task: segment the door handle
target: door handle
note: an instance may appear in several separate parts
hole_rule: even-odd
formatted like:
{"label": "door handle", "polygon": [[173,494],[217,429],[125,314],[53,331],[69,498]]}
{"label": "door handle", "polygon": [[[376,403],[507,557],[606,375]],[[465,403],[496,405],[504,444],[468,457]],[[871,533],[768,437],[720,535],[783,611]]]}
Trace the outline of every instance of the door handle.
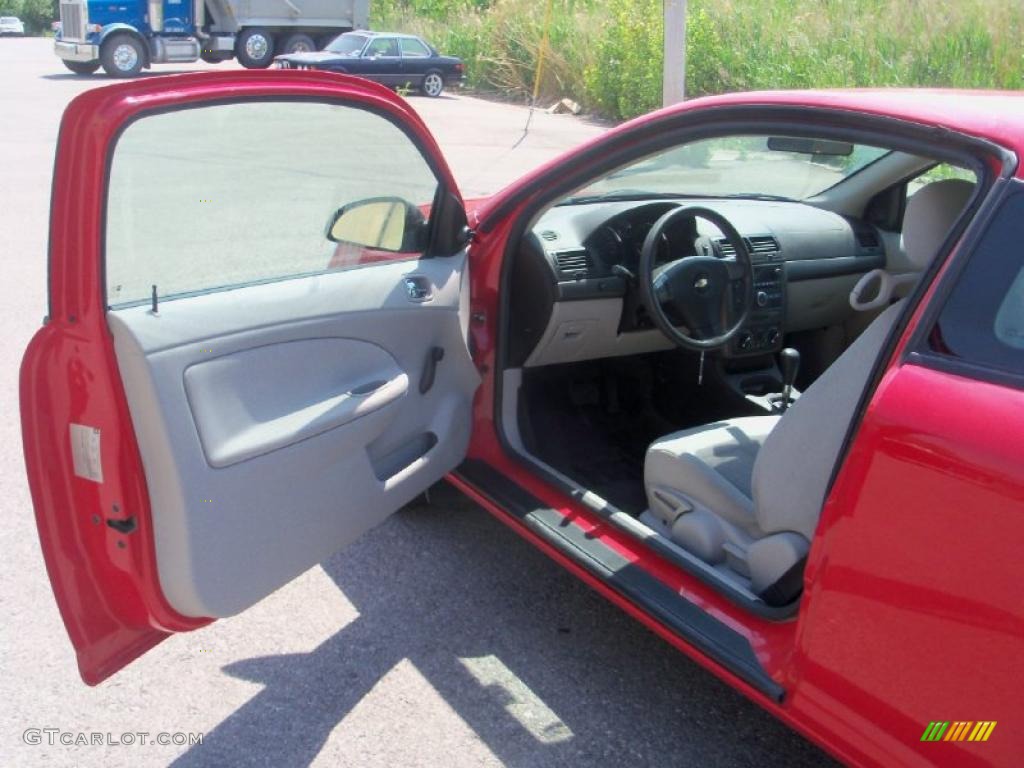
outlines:
{"label": "door handle", "polygon": [[435,381],[437,364],[444,358],[445,352],[443,347],[434,346],[429,350],[425,361],[419,385],[419,390],[421,394],[427,393],[432,387]]}
{"label": "door handle", "polygon": [[431,285],[427,277],[420,276],[406,276],[404,282],[408,299],[414,302],[425,302],[431,298]]}

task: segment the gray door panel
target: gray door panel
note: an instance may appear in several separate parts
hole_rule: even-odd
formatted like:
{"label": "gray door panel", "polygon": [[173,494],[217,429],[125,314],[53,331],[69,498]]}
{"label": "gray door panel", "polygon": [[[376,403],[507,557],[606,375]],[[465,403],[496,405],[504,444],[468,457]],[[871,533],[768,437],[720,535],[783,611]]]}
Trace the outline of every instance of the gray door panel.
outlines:
{"label": "gray door panel", "polygon": [[[149,488],[160,582],[169,603],[183,615],[221,617],[236,614],[358,537],[439,479],[463,459],[470,435],[472,396],[480,381],[466,346],[468,279],[464,254],[453,258],[397,262],[166,301],[155,316],[144,306],[110,311],[108,318]],[[431,388],[420,392],[427,361],[434,347],[444,350]],[[427,301],[410,301],[404,278],[416,274],[418,286],[430,286]]]}

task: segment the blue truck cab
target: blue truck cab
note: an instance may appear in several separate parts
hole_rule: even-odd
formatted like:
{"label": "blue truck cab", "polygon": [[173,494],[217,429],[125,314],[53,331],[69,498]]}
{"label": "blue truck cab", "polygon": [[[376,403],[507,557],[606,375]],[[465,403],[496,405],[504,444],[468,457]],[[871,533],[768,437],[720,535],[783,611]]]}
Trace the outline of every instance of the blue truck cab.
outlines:
{"label": "blue truck cab", "polygon": [[109,76],[128,77],[156,63],[190,63],[200,59],[213,63],[236,57],[247,68],[265,68],[271,64],[275,53],[309,52],[321,48],[341,32],[367,28],[370,0],[304,0],[301,7],[287,0],[146,0],[60,0],[60,22],[55,41],[55,53],[75,74],[91,74],[102,66]]}
{"label": "blue truck cab", "polygon": [[64,61],[78,63],[80,67],[71,69],[81,73],[95,71],[101,64],[100,52],[102,44],[113,35],[120,34],[135,41],[137,48],[120,48],[118,60],[123,65],[145,67],[153,57],[148,41],[156,35],[149,22],[151,6],[161,6],[160,11],[171,10],[173,22],[159,30],[170,32],[172,27],[179,34],[192,35],[194,31],[192,10],[193,4],[184,0],[163,0],[159,3],[152,3],[142,0],[111,2],[92,0],[78,0],[74,2],[61,2],[61,22],[56,36],[55,51]]}

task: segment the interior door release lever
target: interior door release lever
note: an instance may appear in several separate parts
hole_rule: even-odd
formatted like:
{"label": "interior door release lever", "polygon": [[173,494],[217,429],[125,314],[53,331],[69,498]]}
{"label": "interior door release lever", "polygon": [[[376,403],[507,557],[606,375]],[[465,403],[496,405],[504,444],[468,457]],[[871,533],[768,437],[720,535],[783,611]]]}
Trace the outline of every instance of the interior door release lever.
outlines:
{"label": "interior door release lever", "polygon": [[424,365],[419,385],[419,393],[424,394],[432,388],[435,380],[437,364],[444,358],[445,352],[443,347],[434,346],[428,352]]}
{"label": "interior door release lever", "polygon": [[431,282],[425,277],[417,275],[412,275],[404,277],[404,281],[408,299],[415,302],[423,302],[429,300],[431,296]]}

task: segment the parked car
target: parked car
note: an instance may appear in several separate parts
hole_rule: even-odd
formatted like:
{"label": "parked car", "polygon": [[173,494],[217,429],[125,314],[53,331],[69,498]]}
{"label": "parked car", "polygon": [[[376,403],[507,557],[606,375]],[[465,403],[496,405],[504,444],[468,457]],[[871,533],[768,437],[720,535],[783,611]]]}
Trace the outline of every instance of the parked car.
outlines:
{"label": "parked car", "polygon": [[315,69],[355,75],[389,86],[417,88],[426,95],[432,97],[440,96],[446,86],[461,84],[464,76],[464,63],[457,57],[442,55],[422,38],[411,35],[363,31],[344,33],[333,40],[323,51],[282,55],[275,58],[276,67],[284,69]]}
{"label": "parked car", "polygon": [[0,36],[23,36],[25,32],[24,24],[19,18],[11,16],[0,17]]}
{"label": "parked car", "polygon": [[[892,90],[737,94],[695,100],[624,123],[487,198],[466,204],[433,137],[408,102],[374,82],[319,72],[231,72],[147,79],[85,92],[71,101],[60,126],[51,209],[48,317],[27,348],[19,375],[25,462],[47,570],[85,683],[98,684],[166,638],[239,613],[349,543],[443,478],[602,595],[731,686],[850,765],[1019,765],[1024,615],[1017,570],[1024,531],[1024,180],[1024,94]],[[193,158],[219,158],[196,175]]]}

